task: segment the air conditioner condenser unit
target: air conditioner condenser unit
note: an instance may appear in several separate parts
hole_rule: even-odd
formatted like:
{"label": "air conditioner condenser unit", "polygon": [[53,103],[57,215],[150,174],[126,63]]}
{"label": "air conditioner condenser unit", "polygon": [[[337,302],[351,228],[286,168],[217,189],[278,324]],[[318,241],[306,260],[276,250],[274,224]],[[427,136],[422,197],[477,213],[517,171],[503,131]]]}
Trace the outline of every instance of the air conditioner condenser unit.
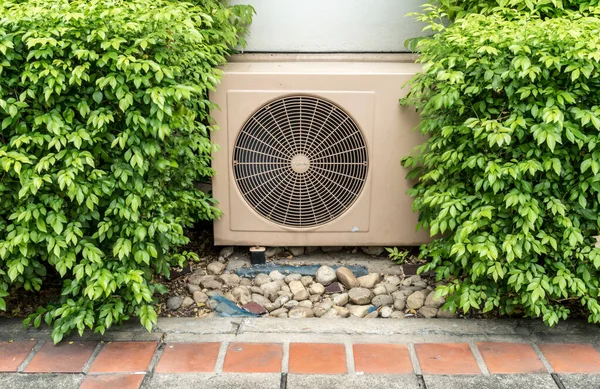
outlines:
{"label": "air conditioner condenser unit", "polygon": [[220,129],[212,134],[212,140],[221,147],[214,155],[213,195],[219,202],[224,215],[214,223],[214,239],[216,245],[336,246],[415,245],[427,241],[427,232],[415,230],[418,216],[411,209],[411,198],[405,193],[412,184],[404,178],[407,172],[400,164],[401,158],[424,140],[414,129],[418,122],[418,116],[413,110],[400,106],[398,100],[407,93],[404,85],[421,67],[412,63],[374,62],[234,62],[225,66],[222,81],[210,99],[221,108],[212,113]]}

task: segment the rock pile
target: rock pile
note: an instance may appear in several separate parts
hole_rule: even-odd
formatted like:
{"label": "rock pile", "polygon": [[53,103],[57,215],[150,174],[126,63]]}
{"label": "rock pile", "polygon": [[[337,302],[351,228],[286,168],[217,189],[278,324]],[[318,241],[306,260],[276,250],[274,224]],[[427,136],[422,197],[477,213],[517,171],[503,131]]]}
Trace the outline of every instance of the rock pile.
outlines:
{"label": "rock pile", "polygon": [[415,316],[428,318],[439,317],[454,317],[451,313],[440,308],[446,301],[442,298],[436,298],[432,287],[418,275],[402,279],[398,276],[373,273],[357,278],[348,268],[342,267],[336,270],[327,266],[320,267],[314,277],[297,274],[285,275],[276,270],[266,274],[258,274],[253,279],[242,278],[235,274],[224,274],[225,266],[220,262],[213,262],[207,266],[205,274],[191,274],[187,281],[188,296],[174,296],[168,299],[167,308],[173,311],[194,303],[214,309],[217,303],[209,297],[219,294],[251,312],[272,317],[307,318],[311,317],[340,318],[350,317],[385,318],[400,318]]}

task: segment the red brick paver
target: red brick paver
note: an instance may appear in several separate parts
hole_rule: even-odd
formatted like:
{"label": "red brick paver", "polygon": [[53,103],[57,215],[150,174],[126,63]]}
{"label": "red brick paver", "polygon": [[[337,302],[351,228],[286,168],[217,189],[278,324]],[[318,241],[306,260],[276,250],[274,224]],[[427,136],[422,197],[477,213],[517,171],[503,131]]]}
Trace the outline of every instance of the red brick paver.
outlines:
{"label": "red brick paver", "polygon": [[501,343],[484,342],[476,344],[490,373],[504,374],[517,373],[547,373],[546,369],[533,348],[529,344],[515,343]]}
{"label": "red brick paver", "polygon": [[416,344],[415,348],[422,372],[425,374],[480,374],[481,372],[473,355],[467,343],[423,343],[421,344]]}
{"label": "red brick paver", "polygon": [[82,372],[85,365],[88,361],[97,345],[95,342],[65,342],[55,345],[50,342],[46,342],[42,348],[37,353],[25,369],[24,372],[35,373],[47,372],[68,373],[75,373]]}
{"label": "red brick paver", "polygon": [[347,372],[346,363],[345,346],[342,344],[324,344],[302,343],[290,343],[289,370],[290,373],[310,374],[343,374]]}
{"label": "red brick paver", "polygon": [[195,372],[212,372],[214,369],[221,343],[171,343],[166,346],[156,369],[157,373],[172,373]]}
{"label": "red brick paver", "polygon": [[14,342],[0,342],[0,372],[15,372],[19,366],[29,354],[35,345],[37,341],[18,341]]}
{"label": "red brick paver", "polygon": [[156,348],[157,342],[112,342],[105,345],[92,364],[89,371],[92,373],[101,372],[142,372],[146,371]]}
{"label": "red brick paver", "polygon": [[102,375],[88,375],[84,380],[79,388],[80,389],[105,389],[109,388],[122,389],[136,389],[140,388],[142,382],[145,374],[106,374]]}
{"label": "red brick paver", "polygon": [[556,373],[600,373],[600,354],[591,344],[542,344],[538,346]]}
{"label": "red brick paver", "polygon": [[533,348],[529,344],[515,343],[505,343],[484,342],[476,344],[490,373],[504,374],[517,373],[547,373],[546,369]]}
{"label": "red brick paver", "polygon": [[231,343],[228,348],[224,363],[223,370],[225,372],[254,373],[273,373],[281,371],[281,366],[283,351],[281,344],[245,343]]}
{"label": "red brick paver", "polygon": [[373,373],[402,374],[412,373],[413,369],[407,346],[402,344],[355,344],[353,348],[355,368],[356,372]]}

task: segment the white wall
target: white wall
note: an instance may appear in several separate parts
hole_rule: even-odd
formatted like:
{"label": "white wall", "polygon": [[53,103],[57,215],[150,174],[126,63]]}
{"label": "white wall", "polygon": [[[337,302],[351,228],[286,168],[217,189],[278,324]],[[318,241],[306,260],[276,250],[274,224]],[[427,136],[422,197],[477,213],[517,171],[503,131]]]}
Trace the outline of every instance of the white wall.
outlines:
{"label": "white wall", "polygon": [[405,52],[404,41],[409,38],[421,35],[422,25],[416,23],[412,17],[404,16],[409,12],[418,11],[425,0],[232,0],[231,4],[250,4],[257,10],[245,52]]}

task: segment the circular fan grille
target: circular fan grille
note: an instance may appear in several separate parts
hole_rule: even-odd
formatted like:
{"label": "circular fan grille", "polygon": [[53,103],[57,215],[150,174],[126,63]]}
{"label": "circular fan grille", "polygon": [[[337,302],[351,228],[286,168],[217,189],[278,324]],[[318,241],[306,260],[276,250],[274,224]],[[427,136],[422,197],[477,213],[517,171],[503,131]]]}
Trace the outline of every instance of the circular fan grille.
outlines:
{"label": "circular fan grille", "polygon": [[328,101],[309,96],[288,96],[274,101],[260,108],[243,126],[234,146],[233,165],[235,180],[243,196],[256,212],[275,223],[292,227],[311,227],[330,222],[348,209],[359,195],[365,183],[368,167],[368,160],[366,144],[361,132],[351,117],[340,108]]}

